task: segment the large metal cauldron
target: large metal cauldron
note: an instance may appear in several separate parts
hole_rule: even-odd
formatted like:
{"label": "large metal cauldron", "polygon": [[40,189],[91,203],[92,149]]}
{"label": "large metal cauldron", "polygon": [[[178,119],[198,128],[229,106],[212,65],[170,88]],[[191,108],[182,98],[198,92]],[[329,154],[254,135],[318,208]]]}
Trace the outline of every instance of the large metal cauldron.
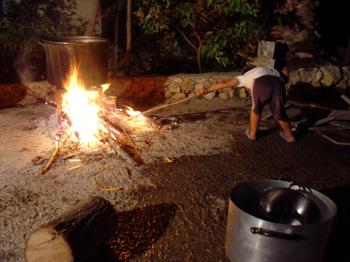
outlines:
{"label": "large metal cauldron", "polygon": [[76,65],[80,77],[84,84],[88,87],[100,85],[107,82],[107,63],[108,59],[107,55],[108,49],[108,42],[106,39],[98,37],[78,36],[66,36],[68,37],[54,38],[44,40],[44,44],[46,57],[47,79],[49,83],[62,88],[73,65]]}
{"label": "large metal cauldron", "polygon": [[275,180],[259,180],[261,181],[244,182],[239,184],[231,191],[228,211],[226,240],[225,245],[226,256],[233,262],[302,262],[322,262],[329,234],[337,211],[336,205],[329,198],[317,191],[311,189],[307,191],[292,187],[290,182]]}

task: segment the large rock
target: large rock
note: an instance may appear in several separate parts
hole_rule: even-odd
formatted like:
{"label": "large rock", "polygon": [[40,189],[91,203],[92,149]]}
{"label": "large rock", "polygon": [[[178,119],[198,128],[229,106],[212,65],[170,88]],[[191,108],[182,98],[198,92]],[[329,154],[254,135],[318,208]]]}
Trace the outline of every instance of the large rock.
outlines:
{"label": "large rock", "polygon": [[204,88],[204,84],[202,83],[197,83],[196,85],[195,83],[194,89],[195,91],[200,90],[202,90]]}
{"label": "large rock", "polygon": [[289,81],[292,86],[297,84],[302,81],[301,80],[301,79],[298,71],[291,71],[289,74]]}
{"label": "large rock", "polygon": [[207,89],[211,87],[211,84],[208,80],[204,82],[203,85],[204,88]]}
{"label": "large rock", "polygon": [[194,82],[190,79],[185,79],[181,87],[181,91],[186,94],[188,94],[192,92],[194,88]]}
{"label": "large rock", "polygon": [[220,99],[225,100],[229,99],[229,95],[228,94],[224,92],[220,92],[218,95],[218,96]]}
{"label": "large rock", "polygon": [[174,94],[174,95],[170,97],[170,99],[173,103],[173,101],[178,101],[186,98],[186,95],[183,93],[178,93]]}
{"label": "large rock", "polygon": [[328,87],[332,86],[336,84],[340,81],[342,77],[339,67],[332,65],[327,65],[325,66],[321,66],[320,68],[321,72],[322,70],[323,76],[320,82],[322,85]]}
{"label": "large rock", "polygon": [[309,83],[313,82],[313,73],[312,75],[313,71],[312,70],[304,69],[306,68],[302,68],[298,70],[300,78],[300,81],[304,83]]}
{"label": "large rock", "polygon": [[171,93],[175,94],[176,93],[180,93],[181,89],[179,84],[174,82],[175,83],[170,83],[168,87],[168,91]]}
{"label": "large rock", "polygon": [[206,100],[212,100],[216,95],[216,93],[214,92],[210,92],[212,93],[209,93],[203,96]]}
{"label": "large rock", "polygon": [[230,90],[228,93],[230,98],[233,98],[234,96],[234,91],[235,90],[231,89]]}
{"label": "large rock", "polygon": [[320,85],[320,80],[322,79],[323,75],[322,71],[320,69],[315,67],[314,69],[313,67],[312,74],[312,85],[315,87],[319,87]]}

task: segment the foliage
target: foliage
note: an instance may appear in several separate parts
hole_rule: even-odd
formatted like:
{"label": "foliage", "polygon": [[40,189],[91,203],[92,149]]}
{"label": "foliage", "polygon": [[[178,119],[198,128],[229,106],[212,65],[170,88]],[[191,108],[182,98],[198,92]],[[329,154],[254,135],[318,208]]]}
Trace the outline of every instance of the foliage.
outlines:
{"label": "foliage", "polygon": [[194,1],[184,0],[140,0],[139,5],[135,13],[139,24],[146,33],[156,36],[157,39],[162,39],[158,43],[159,50],[161,54],[178,58],[182,56],[190,56],[193,61],[197,52],[197,59],[203,60],[208,68],[214,63],[219,64],[224,67],[228,67],[237,57],[237,53],[245,48],[248,42],[254,42],[258,31],[257,20],[257,16],[260,5],[260,0],[245,1],[247,0],[198,0]]}
{"label": "foliage", "polygon": [[[12,73],[12,79],[14,72],[13,64],[19,50],[29,43],[47,37],[67,35],[74,35],[81,34],[85,23],[81,18],[76,15],[76,5],[75,1],[59,0],[7,0],[2,1],[0,23],[0,51],[2,63],[7,75]],[[9,76],[0,76],[1,81]]]}

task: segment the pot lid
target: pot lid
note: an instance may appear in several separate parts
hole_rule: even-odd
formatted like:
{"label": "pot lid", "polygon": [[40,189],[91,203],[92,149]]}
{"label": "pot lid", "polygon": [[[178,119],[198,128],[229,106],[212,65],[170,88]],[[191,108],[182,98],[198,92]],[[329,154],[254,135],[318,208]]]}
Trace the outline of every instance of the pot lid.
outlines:
{"label": "pot lid", "polygon": [[[295,204],[300,202],[286,200],[279,198],[272,200],[273,204],[282,203],[285,201],[289,204],[294,202],[294,206],[293,210],[298,212],[293,214],[293,211],[283,211],[282,214],[276,211],[277,213],[270,213],[260,207],[260,200],[271,195],[265,195],[272,189],[289,189],[297,192],[291,192],[294,193],[301,193],[302,191],[290,188],[293,184],[289,181],[267,179],[263,180],[249,181],[240,182],[234,187],[232,189],[230,193],[230,202],[235,206],[245,213],[258,219],[260,219],[275,223],[274,221],[278,221],[280,216],[284,216],[286,212],[293,215],[297,220],[290,220],[285,223],[291,225],[294,224],[321,223],[333,219],[337,212],[337,207],[333,201],[323,194],[311,188],[306,193],[308,194],[300,196],[299,194],[293,196],[297,199],[305,201],[304,200],[312,206],[306,210],[319,210],[311,213],[316,215],[311,219],[301,220],[298,214],[307,214],[302,210],[297,211]],[[308,222],[310,221],[319,221],[317,222]],[[277,223],[284,223],[284,222],[275,222]],[[281,196],[285,196],[287,195],[282,194]],[[274,209],[272,210],[278,210],[278,208]],[[267,213],[270,217],[266,216]]]}
{"label": "pot lid", "polygon": [[109,41],[105,38],[100,37],[84,36],[65,36],[63,37],[58,37],[48,38],[44,40],[44,43],[51,44],[61,44],[65,45],[76,44],[91,44],[106,43]]}

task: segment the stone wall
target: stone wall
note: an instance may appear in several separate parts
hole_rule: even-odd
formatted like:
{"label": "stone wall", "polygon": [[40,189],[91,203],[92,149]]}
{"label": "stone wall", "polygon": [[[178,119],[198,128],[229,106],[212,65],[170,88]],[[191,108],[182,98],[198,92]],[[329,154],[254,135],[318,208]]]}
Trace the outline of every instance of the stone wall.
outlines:
{"label": "stone wall", "polygon": [[[290,72],[289,81],[287,86],[288,90],[300,84],[307,84],[317,88],[323,87],[330,88],[336,88],[342,91],[349,90],[350,86],[350,67],[340,67],[332,65],[322,65],[317,67],[307,68],[302,68]],[[231,72],[227,73],[217,73],[195,74],[181,74],[168,77],[164,85],[165,89],[164,94],[167,101],[171,102],[183,99],[194,93],[198,89],[210,87],[214,83],[226,80],[240,74],[239,72]],[[240,98],[246,98],[250,94],[243,88],[238,88],[233,90],[229,88],[229,89],[211,93],[205,95],[204,98],[210,100],[216,97],[218,97],[224,100],[235,97]]]}
{"label": "stone wall", "polygon": [[[114,77],[110,80],[111,86],[107,94],[117,96],[119,102],[132,106],[136,106],[141,109],[151,107],[163,102],[169,103],[183,99],[195,93],[195,90],[209,87],[213,84],[219,82],[229,79],[240,74],[240,72],[217,73],[198,74],[179,74],[171,76],[145,76],[123,77]],[[339,67],[332,65],[325,65],[311,68],[303,68],[290,72],[290,78],[287,86],[289,91],[300,84],[306,84],[316,89],[321,87],[328,88],[337,88],[343,93],[350,90],[350,67]],[[55,88],[46,81],[34,82],[27,85],[29,95],[33,97],[45,100],[53,100]],[[211,100],[217,97],[224,100],[235,98],[248,98],[251,94],[245,90],[247,89],[243,88],[228,89],[210,93],[204,96],[205,99]]]}
{"label": "stone wall", "polygon": [[301,68],[297,70],[290,72],[288,87],[291,88],[298,84],[308,84],[316,88],[325,87],[334,88],[334,87],[338,89],[343,90],[349,89],[350,85],[350,67],[340,67],[333,65],[329,64],[310,68]]}
{"label": "stone wall", "polygon": [[[208,88],[215,83],[227,80],[231,78],[240,74],[239,72],[231,72],[227,73],[217,73],[195,74],[180,74],[168,77],[165,84],[165,92],[164,90],[165,99],[171,102],[183,99],[195,93],[195,91],[204,88]],[[233,90],[230,88],[214,92],[204,95],[204,99],[211,100],[215,97],[218,97],[224,100],[230,99],[234,97],[246,98],[248,94],[244,88],[238,88]]]}

